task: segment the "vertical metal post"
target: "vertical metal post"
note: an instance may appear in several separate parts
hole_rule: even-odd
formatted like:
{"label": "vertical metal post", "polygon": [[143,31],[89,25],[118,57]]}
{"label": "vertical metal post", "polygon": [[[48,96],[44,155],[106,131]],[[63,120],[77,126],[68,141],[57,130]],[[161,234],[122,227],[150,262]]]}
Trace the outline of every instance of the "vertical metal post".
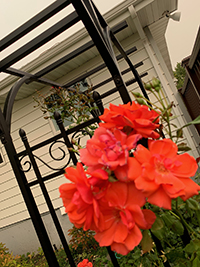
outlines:
{"label": "vertical metal post", "polygon": [[7,125],[1,109],[0,110],[0,137],[6,151],[15,175],[22,194],[28,210],[34,226],[40,242],[46,258],[48,263],[50,267],[59,267],[54,251],[51,244],[47,233],[41,217],[36,204],[34,198],[30,189],[27,185],[28,183],[25,175],[23,171],[19,160],[17,156],[16,150],[13,143],[12,139],[9,133],[9,129]]}
{"label": "vertical metal post", "polygon": [[33,154],[31,150],[27,139],[26,134],[24,130],[20,129],[19,133],[26,149],[27,153],[29,157],[33,168],[40,185],[41,189],[45,199],[56,228],[64,249],[68,258],[70,266],[72,267],[76,267],[72,256],[68,245],[62,229],[56,214],[52,203],[48,193],[45,185],[42,179],[42,177],[36,162]]}
{"label": "vertical metal post", "polygon": [[104,109],[103,104],[101,99],[101,95],[96,91],[93,92],[93,97],[94,101],[96,104],[98,108],[100,114],[101,116],[104,112]]}
{"label": "vertical metal post", "polygon": [[115,253],[112,251],[110,247],[106,247],[109,254],[111,260],[114,267],[120,267],[119,263],[118,262],[116,256],[115,258]]}
{"label": "vertical metal post", "polygon": [[[109,29],[107,25],[101,16],[100,13],[96,14],[96,8],[94,8],[94,4],[89,0],[71,0],[71,2],[85,26],[92,39],[104,61],[113,78],[113,80],[124,103],[127,103],[131,101],[128,91],[124,82],[120,71],[118,65],[113,49],[111,45],[109,33]],[[101,25],[103,20],[104,26]]]}
{"label": "vertical metal post", "polygon": [[[66,143],[68,148],[72,147],[72,145],[69,140],[68,136],[66,135],[65,131],[60,114],[58,112],[54,112],[54,118],[55,118],[60,130],[63,135],[63,137]],[[112,263],[114,267],[120,267],[113,251],[111,251],[110,247],[107,247],[107,250],[111,259]],[[99,99],[100,103],[100,112],[103,113],[103,106],[101,102],[100,96],[98,92],[94,92],[96,93],[94,99],[98,102]],[[75,153],[69,150],[70,155],[75,166],[78,161],[75,155]],[[96,96],[96,100],[95,98]]]}

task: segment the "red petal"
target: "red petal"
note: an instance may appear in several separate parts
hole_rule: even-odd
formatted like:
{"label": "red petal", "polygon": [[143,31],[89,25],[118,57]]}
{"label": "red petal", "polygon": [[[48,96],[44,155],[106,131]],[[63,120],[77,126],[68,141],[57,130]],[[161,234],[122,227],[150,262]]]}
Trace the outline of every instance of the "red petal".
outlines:
{"label": "red petal", "polygon": [[134,211],[133,209],[132,211],[133,217],[135,221],[135,222],[140,229],[146,229],[147,225],[145,218],[142,211],[140,207],[135,205]]}
{"label": "red petal", "polygon": [[178,151],[177,146],[172,140],[168,139],[165,139],[161,140],[151,141],[147,144],[149,145],[149,149],[151,152],[151,154],[160,154],[165,156],[169,158],[177,157],[176,156]]}
{"label": "red petal", "polygon": [[124,244],[113,242],[111,245],[111,250],[116,252],[122,255],[126,255],[130,252],[126,247]]}
{"label": "red petal", "polygon": [[154,223],[156,219],[156,216],[151,210],[145,209],[142,210],[144,216],[147,223],[147,228],[145,229],[150,229],[153,224]]}
{"label": "red petal", "polygon": [[102,232],[97,233],[94,237],[97,242],[98,242],[100,246],[110,246],[112,244],[116,228],[116,224],[113,224],[112,227],[111,227],[106,230]]}
{"label": "red petal", "polygon": [[127,165],[123,165],[125,166],[118,166],[114,171],[114,173],[116,177],[119,181],[124,182],[128,181]]}
{"label": "red petal", "polygon": [[123,243],[126,238],[127,238],[128,232],[127,228],[122,222],[118,222],[120,223],[117,223],[116,229],[114,235],[113,241],[117,242],[118,243]]}
{"label": "red petal", "polygon": [[134,154],[135,158],[142,164],[144,162],[148,162],[150,159],[151,158],[151,154],[149,150],[143,146],[142,145],[138,145],[136,150]]}
{"label": "red petal", "polygon": [[137,143],[142,137],[142,135],[138,134],[132,134],[134,135],[130,135],[127,139],[126,144],[127,145],[129,150],[136,147]]}
{"label": "red petal", "polygon": [[153,193],[157,190],[158,190],[159,187],[160,186],[153,181],[150,181],[141,176],[135,180],[135,184],[137,189],[142,190],[142,193],[143,191],[146,197],[147,195],[147,197]]}
{"label": "red petal", "polygon": [[171,171],[174,175],[180,177],[184,177],[186,178],[194,176],[198,168],[198,166],[195,159],[193,157],[186,153],[177,156],[177,160],[181,162],[183,164],[177,167],[175,166]]}
{"label": "red petal", "polygon": [[140,164],[135,158],[131,157],[129,157],[128,160],[127,164],[128,174],[128,179],[132,181],[133,181],[141,175],[142,169]]}
{"label": "red petal", "polygon": [[87,149],[88,148],[83,148],[85,149],[81,149],[79,150],[80,156],[81,163],[82,162],[86,165],[90,166],[93,165],[91,166],[98,164],[99,157],[95,157],[95,155],[94,154],[90,154]]}
{"label": "red petal", "polygon": [[140,242],[142,238],[142,234],[139,228],[135,225],[134,227],[129,234],[126,240],[125,239],[125,244],[127,248],[129,251],[133,250],[135,246],[137,246]]}
{"label": "red petal", "polygon": [[148,198],[148,202],[154,205],[158,205],[156,206],[161,207],[167,209],[171,209],[171,199],[166,193],[162,187],[162,185],[155,193],[151,194]]}
{"label": "red petal", "polygon": [[145,203],[146,202],[144,194],[143,195],[142,191],[138,190],[135,185],[135,183],[131,182],[129,183],[128,184],[127,199],[126,203],[127,207],[130,206],[134,205],[138,205],[138,206],[142,207]]}
{"label": "red petal", "polygon": [[112,183],[111,185],[108,189],[106,193],[105,197],[111,206],[113,205],[116,206],[123,207],[125,204],[127,200],[127,196],[128,188],[127,184],[122,182],[114,182],[116,183]]}
{"label": "red petal", "polygon": [[197,184],[192,180],[188,178],[189,179],[184,179],[184,178],[180,180],[184,183],[185,187],[184,192],[185,190],[185,195],[180,197],[184,200],[184,201],[191,197],[195,195],[198,195],[200,190],[200,186]]}

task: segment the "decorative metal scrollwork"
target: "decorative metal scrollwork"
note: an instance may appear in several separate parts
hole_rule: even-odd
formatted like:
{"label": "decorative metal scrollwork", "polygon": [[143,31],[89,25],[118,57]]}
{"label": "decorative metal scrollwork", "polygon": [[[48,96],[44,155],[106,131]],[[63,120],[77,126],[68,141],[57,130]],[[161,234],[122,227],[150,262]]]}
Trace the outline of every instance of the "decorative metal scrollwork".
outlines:
{"label": "decorative metal scrollwork", "polygon": [[[52,150],[54,145],[58,143],[61,143],[65,145],[66,146],[65,142],[63,141],[59,141],[61,140],[57,141],[57,140],[55,141],[50,145],[49,149],[49,153],[52,159],[57,160],[55,161],[60,161],[64,159],[66,156],[66,152],[60,147],[57,148],[62,152],[62,156],[59,158],[54,157],[53,154]],[[69,158],[67,163],[61,168],[58,168],[60,169],[50,167],[49,165],[45,163],[45,165],[49,167],[50,169],[55,170],[59,170],[63,169],[67,167],[71,159],[70,155],[69,154]],[[42,161],[41,158],[40,160]]]}
{"label": "decorative metal scrollwork", "polygon": [[[32,166],[31,162],[27,160],[22,164],[22,160],[27,156],[29,155],[26,154],[22,156],[19,160],[21,164],[21,168],[20,169],[24,172],[29,172]],[[22,166],[23,164],[24,166],[28,164],[29,165],[27,170],[23,169]]]}
{"label": "decorative metal scrollwork", "polygon": [[[55,168],[51,166],[42,159],[36,155],[31,152],[33,157],[38,160],[44,165],[48,168],[54,171],[60,171],[66,168],[69,164],[71,160],[71,156],[70,153],[67,153],[69,148],[67,147],[65,142],[60,140],[55,140],[49,147],[49,154],[52,159],[56,161],[63,161],[68,155],[67,163],[63,166],[59,168]],[[80,145],[81,139],[84,136],[89,136],[90,139],[92,136],[92,134],[88,131],[84,129],[81,129],[73,133],[72,138],[76,140],[78,145]],[[23,164],[22,161],[23,161],[25,157],[29,157],[29,153],[26,153],[19,159],[21,164],[21,166],[27,166],[27,168],[25,168],[21,167],[21,170],[26,173],[30,171],[33,165],[30,159],[31,158],[27,159]],[[60,144],[64,145],[65,148],[67,148],[67,152],[60,146],[56,147],[55,151],[57,148],[61,153],[60,157],[54,155],[53,153],[54,147],[56,144]],[[77,155],[78,157],[79,153],[77,152],[71,152]]]}
{"label": "decorative metal scrollwork", "polygon": [[[72,135],[72,139],[73,139],[77,140],[77,144],[80,145],[81,137],[80,136],[76,137],[76,135],[80,133],[84,136],[88,135],[90,139],[91,137],[92,139],[92,134],[88,131],[84,129],[81,129],[77,131]],[[77,151],[76,154],[78,154]]]}
{"label": "decorative metal scrollwork", "polygon": [[[56,148],[63,153],[62,154],[60,158],[56,157],[53,155],[53,146],[58,143],[61,143],[65,145],[66,146],[65,142],[58,140],[60,141],[55,141],[50,145],[49,150],[49,154],[52,159],[56,161],[60,161],[64,160],[67,155],[63,148],[59,147]],[[51,166],[39,157],[37,155],[33,154],[32,155],[33,157],[38,160],[43,164],[50,169],[54,171],[59,171],[67,167],[70,162],[71,158],[69,154],[69,158],[66,164],[63,166],[59,168],[55,168]],[[29,172],[31,170],[32,164],[30,159],[25,161],[22,165],[22,161],[27,155],[27,157],[30,155],[26,154],[19,159],[22,167],[23,164],[24,166],[28,164],[28,168],[26,169],[25,169],[21,167],[21,170],[24,172]]]}

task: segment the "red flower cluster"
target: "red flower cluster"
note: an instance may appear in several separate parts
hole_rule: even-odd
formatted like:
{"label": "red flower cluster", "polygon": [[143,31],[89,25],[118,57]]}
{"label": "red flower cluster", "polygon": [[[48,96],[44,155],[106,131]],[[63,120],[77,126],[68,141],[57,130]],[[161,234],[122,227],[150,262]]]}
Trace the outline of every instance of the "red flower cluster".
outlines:
{"label": "red flower cluster", "polygon": [[89,259],[85,259],[76,266],[78,267],[93,267],[93,264],[92,263],[87,260]]}
{"label": "red flower cluster", "polygon": [[133,134],[128,136],[124,133],[118,129],[113,129],[113,132],[110,131],[100,126],[95,132],[93,137],[87,142],[87,149],[80,149],[80,158],[83,163],[88,167],[88,171],[91,171],[102,168],[107,169],[114,171],[116,177],[120,180],[121,174],[121,167],[126,165],[129,157],[129,151],[137,146],[137,142],[143,137],[139,134]]}
{"label": "red flower cluster", "polygon": [[95,239],[99,242],[100,246],[111,246],[111,249],[123,255],[127,254],[139,244],[142,238],[141,229],[150,229],[156,218],[155,214],[150,210],[142,209],[147,200],[150,203],[167,209],[171,209],[171,200],[179,196],[185,200],[198,193],[200,187],[188,177],[194,176],[197,169],[197,165],[195,159],[186,153],[181,155],[177,154],[178,150],[176,144],[172,141],[168,139],[160,140],[149,140],[148,149],[141,145],[136,144],[142,137],[159,138],[158,133],[154,131],[158,126],[157,112],[149,111],[146,107],[133,103],[132,104],[122,105],[118,107],[111,105],[110,110],[106,110],[101,119],[106,121],[95,132],[93,137],[88,141],[85,148],[80,150],[80,159],[87,167],[86,171],[80,162],[76,167],[67,167],[65,176],[72,182],[60,186],[60,194],[69,217],[70,221],[77,227],[83,227],[84,231],[90,229],[96,232]]}
{"label": "red flower cluster", "polygon": [[81,163],[77,163],[77,168],[70,167],[66,169],[66,178],[73,182],[60,185],[60,195],[62,199],[70,220],[76,227],[83,227],[84,230],[93,230],[96,232],[95,239],[99,242],[100,246],[111,246],[111,249],[116,251],[121,254],[125,255],[141,242],[142,236],[140,229],[150,229],[156,218],[156,216],[151,210],[142,210],[141,208],[146,202],[144,194],[136,188],[134,182],[125,183],[120,181],[113,182],[109,182],[110,177],[105,170],[99,169],[90,174],[87,170],[85,172]]}
{"label": "red flower cluster", "polygon": [[169,139],[162,139],[164,140],[149,141],[148,149],[139,144],[134,155],[136,160],[140,163],[141,167],[141,173],[135,180],[136,187],[143,192],[148,199],[149,204],[150,203],[166,209],[171,209],[171,199],[181,197],[184,201],[191,197],[198,194],[200,187],[194,181],[189,178],[195,175],[198,167],[195,159],[186,153],[179,155],[177,153],[178,151],[177,146],[174,142]]}
{"label": "red flower cluster", "polygon": [[154,131],[155,129],[159,127],[159,114],[156,112],[152,110],[150,111],[147,106],[143,105],[140,105],[134,102],[118,106],[111,104],[109,109],[105,109],[104,113],[100,118],[101,120],[105,122],[106,123],[100,123],[100,126],[110,129],[117,128],[122,130],[126,132],[136,133],[140,134],[144,137],[146,138],[150,137],[156,139],[160,137],[158,133]]}

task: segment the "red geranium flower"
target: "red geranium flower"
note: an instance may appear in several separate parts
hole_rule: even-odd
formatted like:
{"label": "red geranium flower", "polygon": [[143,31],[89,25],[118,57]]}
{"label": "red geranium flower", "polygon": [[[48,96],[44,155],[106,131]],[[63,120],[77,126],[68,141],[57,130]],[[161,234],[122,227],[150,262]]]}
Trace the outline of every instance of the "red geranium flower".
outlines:
{"label": "red geranium flower", "polygon": [[87,260],[89,259],[85,259],[76,266],[78,267],[93,267],[93,264],[92,263]]}
{"label": "red geranium flower", "polygon": [[[94,171],[95,169],[99,169],[103,167],[104,169],[115,170],[118,166],[122,166],[126,165],[129,155],[129,150],[136,147],[137,142],[142,136],[138,134],[128,136],[120,130],[116,129],[112,132],[100,126],[95,132],[93,137],[87,141],[86,148],[80,150],[80,158],[83,163],[88,166],[88,171]],[[118,175],[118,172],[115,172],[116,176]]]}
{"label": "red geranium flower", "polygon": [[[91,186],[81,163],[77,163],[77,168],[71,167],[66,168],[66,172],[65,176],[73,183],[68,183],[64,184],[59,187],[60,195],[63,201],[63,205],[65,206],[65,210],[68,215],[71,222],[78,228],[83,227],[84,231],[89,229],[93,230],[102,229],[103,225],[102,216],[101,212],[100,212],[97,200],[104,195],[100,192],[100,188],[98,192],[95,189],[94,193]],[[105,172],[103,175],[101,172],[99,176],[106,175]]]}
{"label": "red geranium flower", "polygon": [[126,104],[117,106],[112,104],[111,103],[109,109],[105,109],[104,114],[100,116],[100,119],[106,123],[100,123],[100,126],[104,127],[108,129],[117,128],[123,130],[123,128],[125,132],[131,132],[131,134],[140,134],[145,138],[151,137],[152,138],[156,139],[160,137],[160,136],[157,132],[153,131],[160,126],[159,125],[158,113],[152,110],[149,110],[147,106],[143,105],[140,105],[134,102]]}
{"label": "red geranium flower", "polygon": [[194,195],[198,194],[200,187],[194,181],[188,178],[194,176],[198,167],[195,159],[186,153],[179,155],[177,153],[178,151],[177,146],[174,142],[169,139],[165,139],[163,140],[149,141],[149,150],[141,145],[138,145],[137,149],[134,154],[135,157],[141,165],[142,171],[140,176],[135,179],[135,184],[138,189],[143,191],[148,200],[149,203],[168,209],[171,209],[171,199],[176,198],[179,196],[184,200],[186,200]]}
{"label": "red geranium flower", "polygon": [[156,216],[152,211],[148,210],[141,210],[141,207],[146,203],[145,198],[141,191],[137,190],[133,182],[127,183],[119,182],[110,183],[110,186],[107,190],[105,197],[105,207],[101,206],[101,208],[105,223],[105,230],[97,232],[95,238],[99,243],[100,246],[111,246],[111,249],[123,255],[128,254],[136,246],[141,242],[142,236],[140,229],[150,229],[156,218]]}

